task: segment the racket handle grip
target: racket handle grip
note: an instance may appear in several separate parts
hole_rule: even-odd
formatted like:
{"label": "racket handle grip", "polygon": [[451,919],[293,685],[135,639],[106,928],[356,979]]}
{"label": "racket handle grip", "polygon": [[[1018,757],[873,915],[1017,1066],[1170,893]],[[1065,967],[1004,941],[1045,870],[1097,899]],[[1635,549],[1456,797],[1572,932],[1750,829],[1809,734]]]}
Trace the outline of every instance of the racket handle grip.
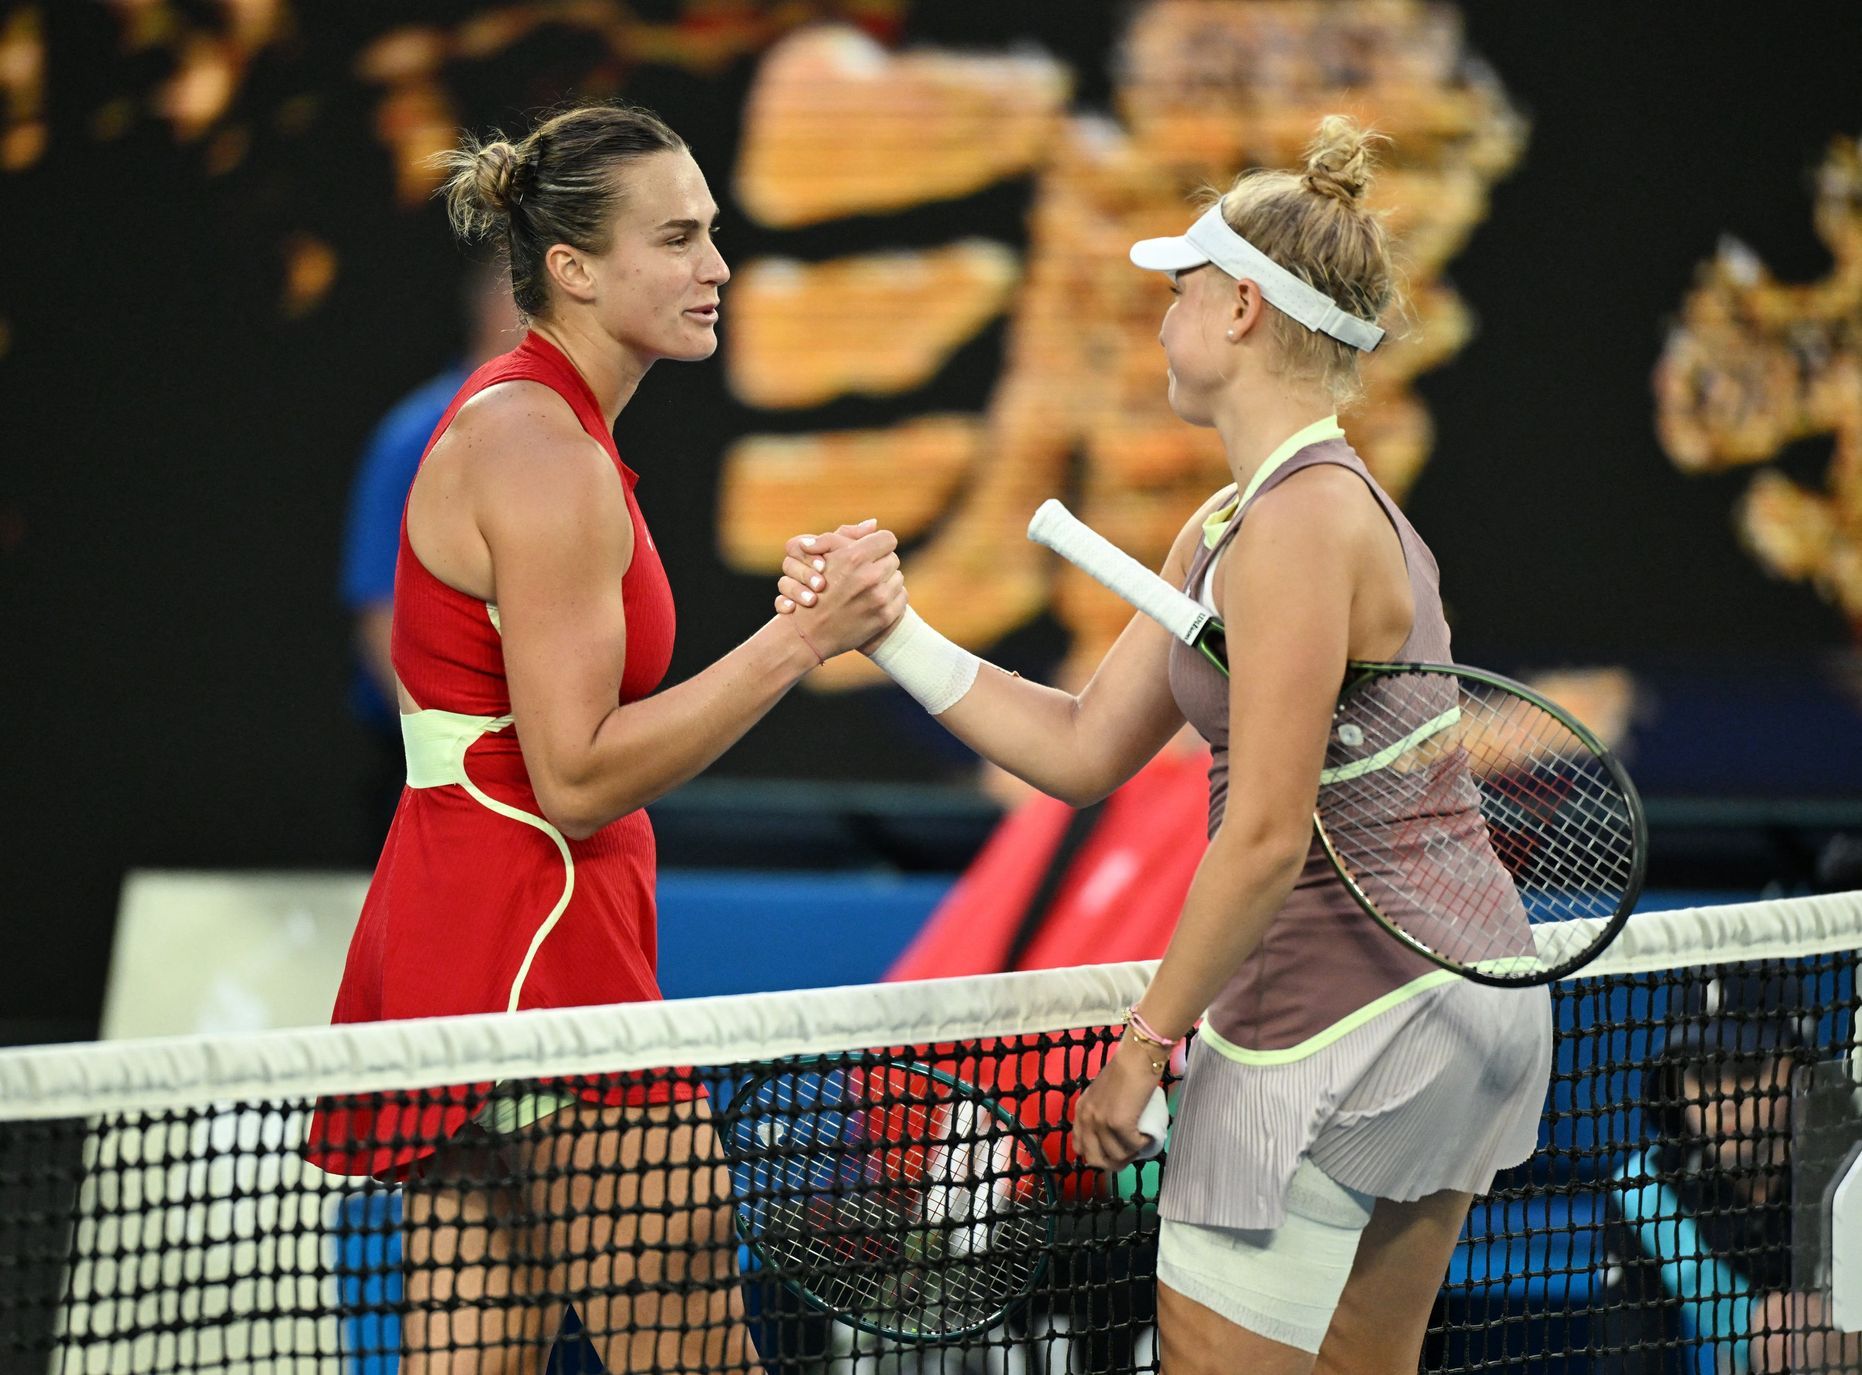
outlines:
{"label": "racket handle grip", "polygon": [[1141,1161],[1153,1159],[1161,1153],[1164,1147],[1170,1124],[1169,1110],[1164,1089],[1159,1085],[1140,1114],[1139,1129],[1146,1139],[1134,1158]]}
{"label": "racket handle grip", "polygon": [[1048,499],[1037,510],[1028,527],[1028,538],[1058,553],[1187,644],[1193,645],[1210,618],[1212,613],[1073,516],[1059,500]]}

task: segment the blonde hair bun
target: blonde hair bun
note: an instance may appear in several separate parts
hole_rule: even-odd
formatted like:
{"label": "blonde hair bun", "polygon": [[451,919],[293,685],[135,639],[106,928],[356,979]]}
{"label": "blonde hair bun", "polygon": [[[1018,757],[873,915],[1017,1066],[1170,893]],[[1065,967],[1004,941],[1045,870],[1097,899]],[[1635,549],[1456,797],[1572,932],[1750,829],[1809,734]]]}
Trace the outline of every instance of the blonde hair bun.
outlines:
{"label": "blonde hair bun", "polygon": [[[1375,324],[1397,299],[1396,271],[1382,215],[1364,203],[1376,164],[1377,147],[1390,139],[1343,114],[1329,114],[1318,123],[1301,170],[1256,168],[1241,174],[1220,200],[1224,219],[1231,229],[1276,263],[1332,299],[1345,313]],[[1358,349],[1275,310],[1269,325],[1288,375],[1320,381],[1341,408],[1361,394]]]}
{"label": "blonde hair bun", "polygon": [[1387,137],[1364,127],[1348,116],[1333,114],[1323,118],[1305,152],[1306,164],[1300,180],[1309,190],[1353,205],[1361,200],[1372,182],[1376,165],[1376,145],[1389,142]]}

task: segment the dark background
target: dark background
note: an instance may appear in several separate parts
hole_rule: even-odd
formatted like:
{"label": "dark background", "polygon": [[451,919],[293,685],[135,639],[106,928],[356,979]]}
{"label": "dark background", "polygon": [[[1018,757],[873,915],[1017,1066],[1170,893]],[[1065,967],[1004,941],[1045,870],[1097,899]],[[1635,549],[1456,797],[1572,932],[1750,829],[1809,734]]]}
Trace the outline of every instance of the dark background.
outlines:
{"label": "dark background", "polygon": [[[371,861],[375,839],[361,818],[368,743],[347,713],[348,627],[335,595],[340,528],[355,455],[380,413],[456,349],[459,257],[436,206],[400,209],[375,124],[379,91],[355,73],[356,52],[394,23],[458,17],[458,5],[304,5],[292,45],[263,54],[237,97],[254,142],[236,168],[211,178],[166,124],[146,116],[113,141],[94,136],[97,109],[162,80],[161,54],[123,55],[115,19],[100,5],[49,6],[48,152],[27,171],[0,175],[0,312],[10,344],[0,359],[0,605],[6,609],[0,678],[11,713],[0,859],[0,961],[32,975],[3,985],[13,1040],[93,1029],[120,879],[126,867],[350,867]],[[1508,670],[1630,661],[1664,707],[1637,770],[1657,798],[1854,801],[1862,771],[1862,724],[1838,680],[1852,641],[1842,618],[1804,587],[1770,581],[1736,545],[1729,512],[1750,471],[1683,477],[1656,446],[1649,378],[1667,323],[1723,232],[1747,241],[1783,281],[1813,281],[1831,266],[1811,227],[1811,173],[1833,136],[1862,133],[1862,9],[1836,1],[1782,5],[1468,4],[1469,41],[1532,122],[1526,153],[1448,274],[1481,321],[1473,344],[1419,383],[1439,436],[1409,509],[1440,557],[1462,657]],[[681,607],[675,679],[697,670],[755,627],[769,601],[766,581],[726,573],[713,552],[712,506],[719,455],[734,435],[773,424],[732,401],[718,364],[656,369],[619,427]],[[692,143],[726,212],[725,254],[742,260],[771,247],[810,256],[982,232],[1013,241],[1029,188],[1021,183],[886,221],[881,241],[860,225],[777,237],[732,214],[728,197],[748,57],[706,77],[650,66],[625,73],[622,94],[660,110]],[[827,701],[796,693],[712,777],[960,783],[964,768],[917,713],[884,691]],[[1077,64],[1079,106],[1102,104],[1122,5],[985,6],[921,3],[904,10],[903,39],[989,49],[1031,41]],[[574,95],[590,64],[571,37],[542,32],[452,82],[467,122],[524,127],[528,110]],[[312,234],[339,255],[335,286],[299,319],[279,310],[285,242]],[[913,405],[979,409],[999,363],[1000,329],[962,351]],[[1036,626],[996,656],[1037,671],[1056,641]],[[316,98],[308,126],[286,129],[268,113],[303,94]],[[810,421],[868,424],[885,408],[849,402]],[[1791,455],[1791,471],[1815,473],[1830,450],[1822,439]],[[925,793],[925,818],[949,817],[948,794]]]}

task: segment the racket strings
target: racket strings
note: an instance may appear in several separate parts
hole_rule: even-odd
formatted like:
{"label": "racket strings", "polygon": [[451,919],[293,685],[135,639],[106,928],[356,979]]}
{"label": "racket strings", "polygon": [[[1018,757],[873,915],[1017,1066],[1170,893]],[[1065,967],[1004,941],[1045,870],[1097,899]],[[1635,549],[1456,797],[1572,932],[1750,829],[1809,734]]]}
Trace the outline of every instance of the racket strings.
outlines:
{"label": "racket strings", "polygon": [[1559,910],[1541,917],[1608,915],[1633,880],[1633,819],[1613,776],[1574,734],[1547,713],[1540,713],[1541,722],[1556,725],[1560,736],[1550,741],[1539,739],[1514,770],[1492,773],[1482,794],[1482,810],[1492,833],[1517,837],[1504,847],[1518,851],[1508,864],[1517,882],[1523,879]]}
{"label": "racket strings", "polygon": [[[1362,839],[1346,845],[1358,853],[1360,876],[1369,882],[1402,885],[1429,909],[1450,902],[1444,918],[1459,919],[1455,895],[1498,860],[1511,876],[1536,921],[1609,914],[1633,877],[1628,841],[1632,822],[1620,798],[1601,794],[1614,786],[1606,776],[1582,778],[1584,789],[1560,786],[1553,811],[1541,783],[1536,785],[1535,807],[1521,809],[1519,788],[1506,781],[1485,787],[1477,803],[1484,828],[1446,829],[1441,811],[1422,807],[1401,818],[1410,796],[1380,788],[1371,780],[1353,781],[1360,796],[1327,798],[1328,829]],[[1400,862],[1408,846],[1417,845],[1432,862],[1426,865]],[[1575,814],[1584,791],[1601,796],[1601,805],[1584,806],[1581,821]]]}
{"label": "racket strings", "polygon": [[[1529,744],[1518,749],[1517,767],[1491,771],[1482,806],[1491,826],[1522,818],[1533,828],[1533,839],[1549,849],[1561,874],[1593,872],[1603,879],[1628,884],[1633,871],[1632,848],[1622,842],[1634,827],[1626,801],[1610,772],[1563,723],[1539,709],[1529,721],[1534,728]],[[1523,726],[1522,712],[1515,708],[1508,713],[1516,726]]]}
{"label": "racket strings", "polygon": [[[1633,868],[1626,850],[1615,853],[1599,841],[1599,834],[1613,834],[1619,827],[1599,827],[1595,809],[1580,823],[1562,815],[1531,819],[1523,827],[1509,797],[1483,804],[1497,854],[1516,880],[1541,897],[1541,907],[1534,913],[1540,921],[1607,914],[1630,880]],[[1626,813],[1619,820],[1626,825]]]}
{"label": "racket strings", "polygon": [[[1444,672],[1383,675],[1344,698],[1334,724],[1318,806],[1319,820],[1341,865],[1384,919],[1421,947],[1464,967],[1523,971],[1563,966],[1609,935],[1607,927],[1636,884],[1634,814],[1614,774],[1583,739],[1555,714],[1502,688]],[[1551,922],[1574,923],[1553,932],[1533,930]]]}
{"label": "racket strings", "polygon": [[[822,1306],[897,1331],[927,1333],[968,1329],[988,1320],[1027,1291],[1035,1271],[1016,1274],[979,1252],[963,1253],[928,1245],[921,1250],[900,1239],[925,1235],[911,1221],[875,1199],[852,1195],[806,1204],[799,1200],[783,1200],[766,1224],[758,1245],[778,1278],[800,1281]],[[1044,1230],[1031,1226],[1019,1243],[1024,1251],[1047,1244]]]}
{"label": "racket strings", "polygon": [[1033,1147],[998,1117],[981,1097],[911,1067],[885,1066],[820,1073],[797,1071],[770,1076],[732,1107],[732,1132],[750,1187],[739,1191],[739,1213],[748,1236],[776,1277],[794,1284],[821,1306],[880,1330],[907,1335],[959,1332],[987,1325],[1029,1291],[1044,1266],[1051,1227],[1051,1197],[1040,1187],[1045,1177]]}

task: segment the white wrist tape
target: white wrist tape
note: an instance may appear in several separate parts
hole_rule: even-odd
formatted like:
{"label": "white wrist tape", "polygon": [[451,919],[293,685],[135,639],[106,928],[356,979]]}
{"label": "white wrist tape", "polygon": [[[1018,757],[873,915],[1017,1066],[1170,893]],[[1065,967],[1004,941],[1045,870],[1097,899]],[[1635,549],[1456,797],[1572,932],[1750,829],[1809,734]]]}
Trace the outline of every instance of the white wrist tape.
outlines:
{"label": "white wrist tape", "polygon": [[940,634],[908,606],[900,621],[871,655],[872,661],[921,704],[933,716],[939,715],[960,700],[971,688],[981,664],[980,658]]}

